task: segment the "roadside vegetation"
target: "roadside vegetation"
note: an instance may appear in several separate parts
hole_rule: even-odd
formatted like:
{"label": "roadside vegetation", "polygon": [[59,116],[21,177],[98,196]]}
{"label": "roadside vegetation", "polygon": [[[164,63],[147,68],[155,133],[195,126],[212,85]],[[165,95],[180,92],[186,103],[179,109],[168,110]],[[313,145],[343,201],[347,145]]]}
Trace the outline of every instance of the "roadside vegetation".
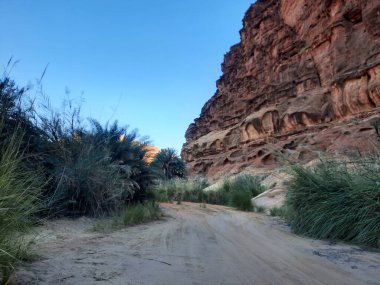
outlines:
{"label": "roadside vegetation", "polygon": [[144,203],[139,203],[126,207],[120,211],[116,212],[111,216],[107,217],[97,220],[94,226],[94,231],[105,232],[111,232],[122,228],[128,226],[139,224],[161,219],[163,217],[163,213],[158,204],[153,201],[149,201]]}
{"label": "roadside vegetation", "polygon": [[346,242],[359,245],[380,248],[380,130],[378,122],[372,125],[377,136],[376,140],[372,141],[373,148],[371,152],[363,153],[353,151],[345,159],[332,157],[326,154],[321,156],[318,162],[311,166],[306,166],[294,161],[286,160],[289,164],[290,179],[285,183],[287,188],[284,205],[280,207],[269,208],[269,215],[282,217],[289,222],[293,231],[298,234],[308,236],[312,238]]}
{"label": "roadside vegetation", "polygon": [[33,256],[29,244],[23,237],[39,220],[57,217],[77,217],[84,216],[111,219],[113,229],[161,218],[162,214],[158,205],[153,203],[151,189],[160,179],[171,179],[175,177],[186,177],[185,165],[172,149],[161,150],[152,163],[147,157],[149,140],[138,135],[136,130],[130,131],[128,127],[119,125],[117,121],[103,125],[95,119],[82,120],[80,106],[76,106],[72,101],[66,101],[62,110],[56,110],[51,106],[48,99],[42,94],[40,100],[28,97],[30,91],[26,88],[19,88],[9,77],[0,78],[0,235],[0,282],[6,284],[16,264]]}
{"label": "roadside vegetation", "polygon": [[242,174],[230,179],[225,179],[216,189],[204,190],[210,185],[205,178],[196,178],[188,180],[182,179],[162,180],[155,188],[153,192],[156,200],[159,201],[183,201],[201,203],[226,205],[245,211],[250,211],[254,210],[251,199],[261,193],[264,189],[260,182],[259,178],[246,174]]}
{"label": "roadside vegetation", "polygon": [[380,247],[380,160],[377,155],[352,158],[350,161],[341,161],[330,159],[321,160],[315,167],[306,167],[296,164],[292,166],[292,177],[289,182],[285,204],[282,209],[278,209],[274,211],[283,216],[290,222],[295,233],[301,234],[320,239],[340,240],[352,243],[374,247]]}
{"label": "roadside vegetation", "polygon": [[0,278],[2,275],[4,284],[12,273],[14,266],[18,261],[31,259],[34,255],[28,246],[28,242],[24,240],[23,235],[29,231],[33,225],[33,216],[39,211],[39,197],[43,185],[39,170],[33,171],[24,169],[22,165],[25,159],[19,147],[20,136],[14,133],[7,141],[3,143],[0,149]]}

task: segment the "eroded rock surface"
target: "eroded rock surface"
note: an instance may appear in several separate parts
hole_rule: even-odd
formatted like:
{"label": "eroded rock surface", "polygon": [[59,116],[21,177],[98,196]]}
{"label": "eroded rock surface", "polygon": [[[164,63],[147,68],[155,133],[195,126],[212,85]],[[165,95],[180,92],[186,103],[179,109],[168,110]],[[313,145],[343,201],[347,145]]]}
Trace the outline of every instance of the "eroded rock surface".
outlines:
{"label": "eroded rock surface", "polygon": [[189,127],[186,133],[186,141],[182,150],[182,156],[187,162],[192,173],[214,176],[230,172],[237,172],[250,166],[263,166],[270,167],[276,165],[277,159],[274,152],[289,150],[300,159],[309,160],[315,157],[315,151],[343,152],[351,148],[368,149],[373,146],[376,135],[371,124],[380,122],[380,0],[318,0],[314,1],[298,0],[261,0],[251,6],[244,17],[240,43],[232,47],[225,57],[222,67],[223,74],[217,82],[217,92],[204,106],[199,117]]}

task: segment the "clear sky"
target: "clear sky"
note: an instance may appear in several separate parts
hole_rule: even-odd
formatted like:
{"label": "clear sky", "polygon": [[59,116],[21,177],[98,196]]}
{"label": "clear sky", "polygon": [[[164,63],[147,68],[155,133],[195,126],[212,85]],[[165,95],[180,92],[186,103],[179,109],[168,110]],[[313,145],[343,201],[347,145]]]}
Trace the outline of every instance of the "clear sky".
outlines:
{"label": "clear sky", "polygon": [[94,117],[103,123],[117,119],[120,124],[139,129],[139,134],[148,136],[158,148],[173,147],[179,151],[185,140],[184,135],[189,124],[198,116],[203,105],[216,91],[215,83],[221,74],[220,65],[230,46],[238,42],[243,16],[253,0],[73,0],[0,0],[0,24],[1,28],[0,47],[0,67],[2,72],[11,56],[19,61],[11,73],[11,77],[20,85],[34,83],[36,78],[40,77],[46,65],[49,64],[43,83],[44,90],[54,106],[59,107],[68,93],[71,98],[84,98],[82,117]]}

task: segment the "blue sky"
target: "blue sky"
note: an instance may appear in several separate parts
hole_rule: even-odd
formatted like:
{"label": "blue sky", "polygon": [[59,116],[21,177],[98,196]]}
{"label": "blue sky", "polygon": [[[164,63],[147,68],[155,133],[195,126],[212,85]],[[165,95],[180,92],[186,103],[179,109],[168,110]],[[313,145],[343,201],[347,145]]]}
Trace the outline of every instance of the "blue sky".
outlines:
{"label": "blue sky", "polygon": [[10,57],[20,62],[12,69],[11,76],[20,85],[32,84],[41,75],[46,65],[49,64],[43,83],[43,88],[54,106],[59,107],[65,98],[83,98],[82,116],[95,118],[103,123],[117,119],[121,125],[129,125],[131,129],[138,128],[140,134],[148,136],[158,148],[173,147],[179,151],[185,140],[184,135],[189,124],[198,116],[203,105],[216,91],[215,83],[221,74],[220,65],[229,47],[239,41],[239,32],[243,16],[253,0],[112,0],[0,0],[0,25],[2,29],[0,43],[0,67],[2,72]]}

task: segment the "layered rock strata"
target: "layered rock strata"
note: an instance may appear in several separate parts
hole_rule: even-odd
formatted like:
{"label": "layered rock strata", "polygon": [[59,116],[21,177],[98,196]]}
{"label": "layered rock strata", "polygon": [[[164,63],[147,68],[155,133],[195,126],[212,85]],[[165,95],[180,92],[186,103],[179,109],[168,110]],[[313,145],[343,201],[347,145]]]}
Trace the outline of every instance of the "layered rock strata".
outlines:
{"label": "layered rock strata", "polygon": [[366,150],[374,145],[375,132],[370,124],[379,122],[380,106],[380,0],[259,0],[248,9],[243,20],[243,27],[240,32],[241,42],[236,45],[226,54],[222,68],[223,75],[217,82],[217,92],[203,107],[200,116],[189,127],[186,133],[186,141],[182,150],[182,157],[188,164],[191,174],[220,175],[229,172],[237,172],[249,166],[263,166],[270,167],[276,165],[277,159],[274,153],[279,151],[290,150],[301,159],[311,159],[315,151],[344,151],[352,147]]}

